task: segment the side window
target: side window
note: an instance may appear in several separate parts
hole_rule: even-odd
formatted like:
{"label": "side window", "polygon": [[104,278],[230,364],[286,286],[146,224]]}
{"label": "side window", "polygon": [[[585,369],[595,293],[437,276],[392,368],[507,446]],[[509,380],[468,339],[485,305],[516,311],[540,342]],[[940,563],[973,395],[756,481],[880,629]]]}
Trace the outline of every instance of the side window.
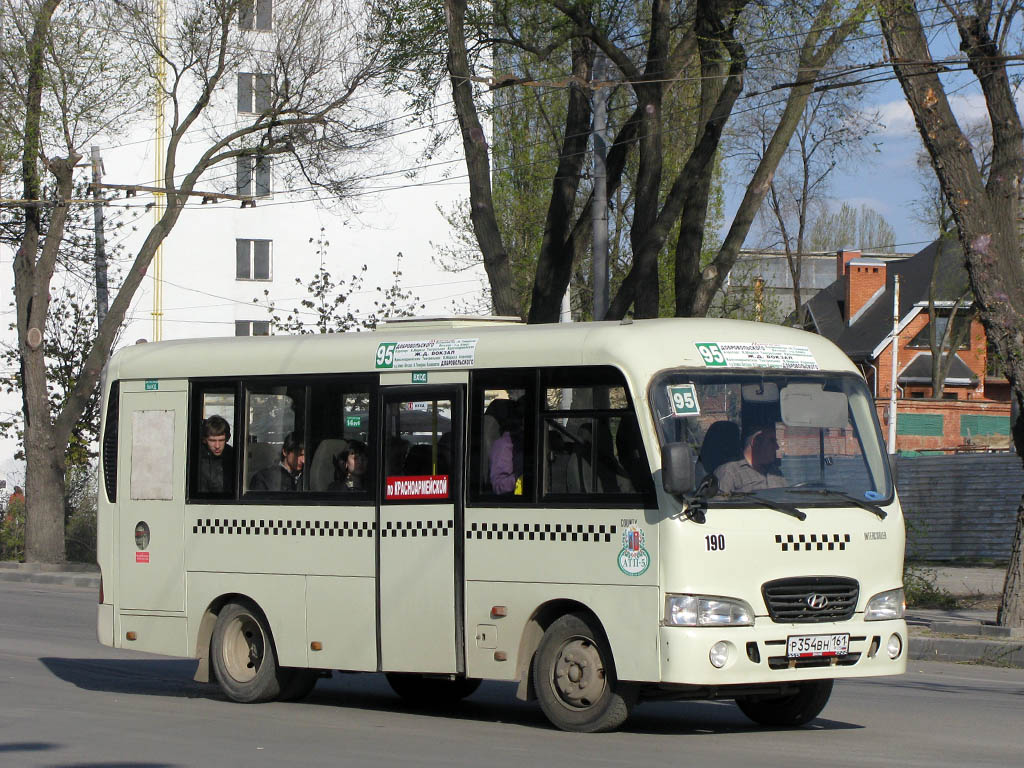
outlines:
{"label": "side window", "polygon": [[653,492],[653,484],[634,408],[621,374],[613,368],[567,369],[542,370],[541,387],[543,454],[543,497],[554,499],[576,497],[592,499],[597,496],[620,497],[650,496]]}
{"label": "side window", "polygon": [[190,498],[234,498],[237,473],[237,466],[235,410],[235,387],[233,383],[195,385],[193,390],[192,445],[189,452],[192,459],[189,494]]}
{"label": "side window", "polygon": [[246,427],[243,474],[244,492],[256,492],[289,493],[305,490],[308,486],[304,472],[306,455],[304,434],[306,391],[305,386],[282,385],[251,385],[246,388],[245,415]]}
{"label": "side window", "polygon": [[533,502],[535,494],[535,408],[536,372],[488,372],[474,374],[471,403],[473,430],[471,437],[470,466],[470,496],[475,500],[500,502],[506,504]]}
{"label": "side window", "polygon": [[432,399],[424,401],[408,400],[388,403],[385,409],[385,443],[384,447],[385,499],[389,501],[405,501],[423,499],[447,499],[452,497],[452,480],[451,476],[453,441],[452,422],[453,414],[451,401],[446,399]]}
{"label": "side window", "polygon": [[364,499],[372,497],[375,486],[374,458],[376,451],[370,439],[370,415],[372,411],[372,391],[369,383],[346,379],[312,384],[310,388],[310,413],[315,415],[307,431],[309,451],[308,474],[309,478],[308,491],[329,493],[352,499]]}

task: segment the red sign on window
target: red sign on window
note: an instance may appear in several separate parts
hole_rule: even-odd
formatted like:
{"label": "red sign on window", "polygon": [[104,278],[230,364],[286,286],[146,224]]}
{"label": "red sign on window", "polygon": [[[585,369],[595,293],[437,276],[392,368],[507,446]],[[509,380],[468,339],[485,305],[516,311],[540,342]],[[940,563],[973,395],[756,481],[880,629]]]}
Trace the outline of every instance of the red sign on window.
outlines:
{"label": "red sign on window", "polygon": [[428,475],[426,476],[390,476],[386,478],[386,500],[446,499],[449,495],[449,475]]}
{"label": "red sign on window", "polygon": [[136,553],[136,563],[150,563],[150,553],[141,551]]}

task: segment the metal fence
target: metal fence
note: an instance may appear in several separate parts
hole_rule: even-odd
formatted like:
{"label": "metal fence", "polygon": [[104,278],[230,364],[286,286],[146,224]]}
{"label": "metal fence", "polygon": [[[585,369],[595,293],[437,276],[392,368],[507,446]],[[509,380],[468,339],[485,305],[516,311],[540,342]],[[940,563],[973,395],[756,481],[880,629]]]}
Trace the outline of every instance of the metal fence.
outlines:
{"label": "metal fence", "polygon": [[1024,472],[1020,458],[1013,454],[961,454],[940,456],[898,457],[896,463],[896,482],[907,524],[907,558],[918,560],[967,560],[992,559],[1005,561],[1009,555],[1019,506],[1024,492]]}

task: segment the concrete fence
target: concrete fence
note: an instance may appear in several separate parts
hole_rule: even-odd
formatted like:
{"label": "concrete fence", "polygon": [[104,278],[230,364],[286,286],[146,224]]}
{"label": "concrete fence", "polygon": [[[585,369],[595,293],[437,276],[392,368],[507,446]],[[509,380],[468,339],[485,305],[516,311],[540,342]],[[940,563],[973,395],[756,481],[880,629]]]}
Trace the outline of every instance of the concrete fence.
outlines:
{"label": "concrete fence", "polygon": [[1013,454],[968,454],[910,457],[899,457],[896,462],[896,482],[907,523],[908,543],[908,558],[918,560],[967,560],[990,559],[1005,561],[1009,555],[1019,507],[1024,489],[1024,472],[1020,458]]}

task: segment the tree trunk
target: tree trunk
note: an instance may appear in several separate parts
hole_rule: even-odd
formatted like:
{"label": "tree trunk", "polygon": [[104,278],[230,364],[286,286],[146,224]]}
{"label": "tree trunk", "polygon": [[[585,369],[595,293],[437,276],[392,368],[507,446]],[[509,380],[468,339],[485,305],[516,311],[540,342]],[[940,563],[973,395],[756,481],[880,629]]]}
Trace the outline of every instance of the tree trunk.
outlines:
{"label": "tree trunk", "polygon": [[[26,508],[31,508],[31,512],[26,514],[25,544],[26,562],[62,563],[65,558],[64,502],[65,490],[65,455],[66,441],[58,443],[54,439],[54,430],[47,424],[25,430],[26,473]],[[41,407],[33,410],[45,413],[49,406],[44,402]]]}
{"label": "tree trunk", "polygon": [[[1010,425],[1018,455],[1024,458],[1024,307],[1024,265],[1016,225],[1017,193],[1024,164],[1024,135],[1006,70],[1005,59],[977,17],[962,17],[955,19],[969,65],[980,82],[993,133],[993,165],[985,181],[950,107],[916,10],[901,0],[882,0],[879,5],[880,19],[896,75],[902,87],[952,213],[966,260],[974,297],[989,341],[1002,358],[1016,404],[1016,416]],[[1024,499],[1019,509],[1015,537],[998,617],[1003,626],[1024,626],[1024,578],[1024,554],[1020,545],[1024,530]]]}
{"label": "tree trunk", "polygon": [[492,195],[487,141],[473,101],[471,74],[465,42],[464,22],[466,9],[466,0],[445,0],[445,14],[449,47],[447,64],[452,86],[454,104],[462,135],[470,188],[471,219],[481,251],[491,290],[494,312],[499,315],[521,316],[522,312],[514,293],[510,263],[496,219]]}

